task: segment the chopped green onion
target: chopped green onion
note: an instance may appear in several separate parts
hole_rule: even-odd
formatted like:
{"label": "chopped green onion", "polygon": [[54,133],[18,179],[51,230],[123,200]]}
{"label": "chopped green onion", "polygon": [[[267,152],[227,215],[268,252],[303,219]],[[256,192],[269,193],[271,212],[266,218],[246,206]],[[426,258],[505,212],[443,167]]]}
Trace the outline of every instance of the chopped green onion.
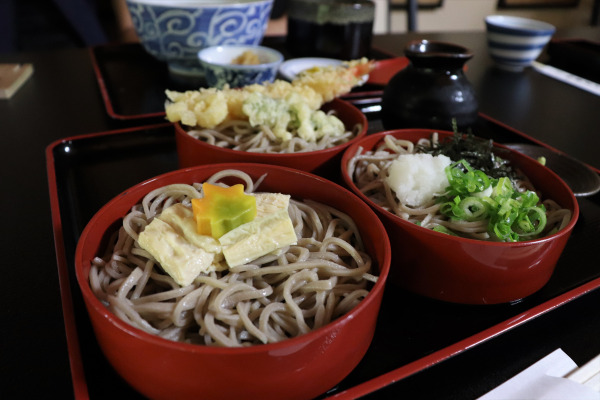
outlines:
{"label": "chopped green onion", "polygon": [[431,229],[435,231],[453,236],[458,236],[457,234],[450,230],[446,227],[442,225],[437,225]]}
{"label": "chopped green onion", "polygon": [[539,163],[545,166],[546,164],[546,158],[543,156],[539,156],[541,157],[537,157],[539,158],[537,159]]}
{"label": "chopped green onion", "polygon": [[488,213],[488,207],[482,198],[471,196],[461,199],[457,196],[452,202],[447,202],[441,205],[441,209],[444,214],[459,219],[470,221],[474,221],[481,220],[487,217]]}
{"label": "chopped green onion", "polygon": [[526,208],[523,213],[520,214],[517,220],[517,222],[520,232],[520,237],[529,237],[538,235],[546,225],[547,218],[546,217],[545,207],[541,206],[542,207],[534,207]]}
{"label": "chopped green onion", "polygon": [[490,186],[490,179],[483,171],[475,170],[464,160],[461,160],[446,167],[445,172],[451,187],[450,191],[453,195],[468,194],[484,191],[483,190]]}
{"label": "chopped green onion", "polygon": [[[495,240],[512,242],[534,238],[542,232],[546,224],[546,211],[544,205],[539,205],[539,196],[533,191],[518,192],[513,186],[509,177],[502,177],[498,179],[490,178],[482,171],[473,169],[465,159],[446,167],[445,172],[450,184],[445,194],[438,199],[441,213],[455,220],[470,221],[477,221],[489,218],[488,231]],[[485,195],[490,187],[491,192],[489,196]]]}

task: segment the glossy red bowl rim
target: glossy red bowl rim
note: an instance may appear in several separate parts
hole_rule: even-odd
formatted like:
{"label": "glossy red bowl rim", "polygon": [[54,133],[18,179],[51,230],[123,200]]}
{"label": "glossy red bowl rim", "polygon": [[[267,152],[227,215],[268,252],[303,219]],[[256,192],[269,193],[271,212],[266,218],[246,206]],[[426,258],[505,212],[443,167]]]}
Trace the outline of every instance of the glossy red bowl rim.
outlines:
{"label": "glossy red bowl rim", "polygon": [[[377,265],[378,273],[378,280],[373,286],[366,297],[355,307],[346,314],[319,328],[308,333],[292,338],[278,342],[244,347],[227,347],[209,346],[172,341],[143,331],[130,325],[115,315],[94,295],[89,284],[89,260],[81,260],[81,251],[82,244],[92,232],[93,225],[98,220],[116,203],[120,202],[120,198],[133,191],[136,192],[165,178],[180,174],[188,174],[195,170],[208,169],[229,169],[233,168],[242,170],[246,167],[262,167],[266,173],[270,169],[278,169],[290,174],[302,175],[306,177],[324,182],[335,190],[344,192],[348,196],[355,197],[357,206],[362,208],[361,212],[371,215],[372,223],[378,225],[378,229],[387,239],[387,234],[382,223],[373,211],[363,202],[348,190],[337,184],[313,174],[303,171],[281,166],[251,163],[224,163],[222,164],[202,165],[176,170],[153,177],[135,185],[116,196],[102,207],[89,221],[82,232],[76,248],[75,261],[75,270],[77,283],[87,304],[124,334],[154,345],[175,351],[183,351],[192,353],[216,355],[236,355],[266,353],[309,342],[319,336],[325,336],[330,332],[336,330],[337,326],[352,318],[364,309],[370,306],[380,292],[384,290],[391,264],[391,247],[388,240],[385,245],[383,265]],[[146,190],[141,194],[142,198],[150,190]]]}
{"label": "glossy red bowl rim", "polygon": [[[454,134],[453,132],[441,130],[420,128],[397,129],[382,131],[361,139],[346,149],[342,158],[341,167],[343,180],[353,193],[363,199],[371,207],[384,215],[392,222],[397,225],[411,229],[420,230],[443,240],[451,240],[460,243],[481,244],[486,246],[499,247],[518,247],[529,246],[554,240],[565,235],[569,235],[578,220],[579,214],[579,207],[578,202],[571,188],[554,172],[547,167],[543,166],[561,188],[567,192],[573,204],[572,215],[571,219],[565,227],[554,234],[535,239],[516,242],[501,242],[481,240],[456,236],[452,236],[416,225],[385,209],[375,203],[367,196],[361,192],[348,174],[348,163],[361,146],[365,152],[372,149],[363,146],[364,142],[374,140],[373,138],[378,138],[377,143],[385,136],[391,134],[397,137],[408,131],[423,134],[427,134],[427,138],[432,133],[436,132],[445,137]],[[521,157],[536,161],[532,158],[524,154],[518,152],[494,141],[493,146],[507,151]],[[535,188],[535,182],[532,182]]]}
{"label": "glossy red bowl rim", "polygon": [[312,151],[289,153],[265,153],[251,152],[231,149],[210,144],[202,140],[190,136],[180,122],[175,123],[175,135],[189,138],[197,142],[196,145],[213,152],[220,152],[232,156],[244,154],[244,158],[250,162],[267,163],[271,160],[274,161],[284,159],[321,156],[331,153],[336,153],[349,146],[366,136],[368,129],[368,120],[365,114],[360,111],[356,106],[349,102],[339,98],[336,98],[325,104],[321,107],[344,107],[348,110],[356,114],[362,125],[361,129],[353,138],[348,141],[329,148]]}

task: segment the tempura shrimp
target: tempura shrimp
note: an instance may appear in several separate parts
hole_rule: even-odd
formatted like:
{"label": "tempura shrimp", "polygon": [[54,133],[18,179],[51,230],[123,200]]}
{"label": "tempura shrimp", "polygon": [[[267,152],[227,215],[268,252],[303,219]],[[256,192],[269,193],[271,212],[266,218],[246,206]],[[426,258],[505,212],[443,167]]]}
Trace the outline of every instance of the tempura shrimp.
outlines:
{"label": "tempura shrimp", "polygon": [[309,87],[317,92],[322,98],[322,103],[328,102],[339,96],[346,94],[359,84],[363,76],[369,73],[373,66],[373,62],[364,58],[357,60],[350,61],[338,66],[316,67],[300,73],[296,79],[292,81],[292,85],[298,87]]}

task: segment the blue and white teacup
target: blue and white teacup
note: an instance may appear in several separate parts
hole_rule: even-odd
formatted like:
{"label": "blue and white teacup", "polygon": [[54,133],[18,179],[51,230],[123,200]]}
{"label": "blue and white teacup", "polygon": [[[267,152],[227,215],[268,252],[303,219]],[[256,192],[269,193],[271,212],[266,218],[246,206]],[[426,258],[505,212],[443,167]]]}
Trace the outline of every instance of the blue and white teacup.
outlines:
{"label": "blue and white teacup", "polygon": [[487,32],[488,50],[491,57],[499,68],[512,71],[521,71],[539,57],[543,49],[550,40],[556,29],[553,25],[540,21],[521,17],[497,15],[492,15],[485,18]]}

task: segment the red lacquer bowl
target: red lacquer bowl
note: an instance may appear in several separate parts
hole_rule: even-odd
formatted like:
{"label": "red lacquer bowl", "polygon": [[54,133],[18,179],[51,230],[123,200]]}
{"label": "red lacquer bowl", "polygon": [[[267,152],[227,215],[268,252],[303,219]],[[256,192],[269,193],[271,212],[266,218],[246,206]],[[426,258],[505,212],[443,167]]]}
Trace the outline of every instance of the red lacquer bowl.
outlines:
{"label": "red lacquer bowl", "polygon": [[[374,213],[364,202],[342,187],[312,174],[277,166],[250,164],[223,164],[185,169],[165,174],[139,184],[121,194],[106,205],[91,219],[79,239],[75,259],[76,276],[100,347],[113,367],[131,386],[144,395],[154,399],[185,399],[196,398],[219,399],[245,398],[268,399],[304,399],[313,398],[333,387],[355,367],[365,354],[373,336],[391,259],[391,251],[385,229]],[[315,200],[329,205],[352,216],[360,231],[368,253],[373,257],[376,266],[373,273],[380,277],[366,298],[347,314],[321,328],[304,335],[277,343],[243,348],[220,348],[174,342],[148,334],[129,325],[110,312],[92,293],[88,281],[91,258],[102,254],[108,236],[120,222],[123,216],[150,191],[168,184],[202,182],[214,173],[229,168],[242,169],[255,180],[266,173],[266,177],[259,190],[291,194],[293,198]]]}
{"label": "red lacquer bowl", "polygon": [[[501,156],[520,168],[542,194],[541,199],[551,198],[572,212],[572,219],[566,227],[555,234],[535,240],[513,243],[504,243],[461,238],[433,231],[407,221],[377,205],[359,190],[348,174],[348,163],[361,147],[366,151],[375,149],[386,134],[416,142],[422,138],[429,138],[434,131],[429,129],[404,129],[383,132],[368,136],[349,147],[342,158],[342,174],[345,184],[375,210],[387,229],[392,246],[394,263],[390,273],[390,282],[418,294],[445,301],[468,304],[495,304],[519,300],[537,291],[547,283],[578,219],[579,209],[577,201],[572,191],[556,174],[533,159],[495,143],[496,149],[504,149]],[[441,139],[453,134],[449,132],[438,131]]]}
{"label": "red lacquer bowl", "polygon": [[344,150],[350,145],[366,135],[368,127],[367,117],[355,106],[343,100],[335,99],[323,105],[321,109],[325,111],[334,111],[336,115],[344,124],[347,130],[353,130],[360,124],[360,130],[354,138],[348,142],[331,148],[316,151],[281,154],[265,154],[234,150],[215,146],[190,136],[185,128],[179,122],[175,126],[175,134],[179,166],[183,168],[199,165],[205,165],[218,163],[243,162],[258,163],[284,166],[333,178],[337,177],[331,175],[331,171],[339,171],[339,163]]}

